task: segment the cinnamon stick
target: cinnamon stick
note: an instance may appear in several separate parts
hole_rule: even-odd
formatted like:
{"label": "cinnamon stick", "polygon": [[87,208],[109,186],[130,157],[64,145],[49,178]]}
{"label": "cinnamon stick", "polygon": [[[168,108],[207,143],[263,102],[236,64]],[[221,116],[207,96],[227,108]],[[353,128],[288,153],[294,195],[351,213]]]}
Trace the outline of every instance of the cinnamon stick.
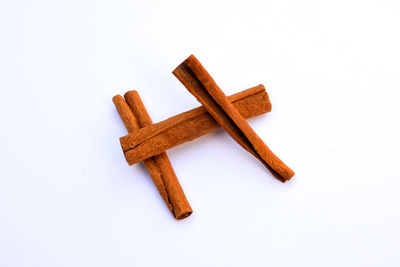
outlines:
{"label": "cinnamon stick", "polygon": [[[192,210],[181,187],[166,153],[164,152],[144,160],[144,164],[162,198],[173,215],[178,220],[191,216]],[[140,128],[152,124],[151,120],[136,90],[125,93],[126,102],[122,96],[118,95],[113,97],[113,101],[118,112],[128,132],[131,133],[136,131]]]}
{"label": "cinnamon stick", "polygon": [[[145,159],[163,152],[173,147],[202,136],[219,128],[220,126],[204,107],[199,107],[180,114],[158,123],[140,129],[120,139],[122,148],[125,154],[127,162],[131,165]],[[249,118],[267,112],[271,111],[271,104],[267,93],[263,85],[259,85],[233,95],[228,98],[233,105],[244,118]]]}
{"label": "cinnamon stick", "polygon": [[264,164],[272,173],[276,177],[283,182],[289,180],[295,173],[281,161],[265,144],[250,126],[245,119],[235,108],[207,71],[195,57],[191,55],[172,72],[177,77],[190,93],[194,95],[198,101],[202,104],[213,117],[231,136],[235,141]]}

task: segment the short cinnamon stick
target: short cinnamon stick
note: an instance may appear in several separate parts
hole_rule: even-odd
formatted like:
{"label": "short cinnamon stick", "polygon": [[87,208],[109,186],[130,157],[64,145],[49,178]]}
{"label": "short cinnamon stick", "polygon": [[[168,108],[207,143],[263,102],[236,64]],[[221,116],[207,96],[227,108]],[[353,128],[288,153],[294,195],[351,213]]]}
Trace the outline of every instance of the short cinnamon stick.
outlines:
{"label": "short cinnamon stick", "polygon": [[281,161],[265,144],[250,126],[245,119],[235,108],[207,71],[195,57],[191,55],[172,72],[187,89],[207,110],[213,117],[232,137],[239,144],[263,163],[272,173],[276,177],[283,182],[288,180],[293,177],[294,172]]}
{"label": "short cinnamon stick", "polygon": [[[180,185],[168,157],[165,152],[144,160],[144,164],[147,169],[163,200],[176,219],[180,220],[190,216],[192,210]],[[151,120],[137,92],[135,91],[131,91],[124,94],[129,106],[125,101],[123,97],[119,95],[114,96],[113,101],[118,112],[126,128],[129,133],[137,131],[141,127],[152,124]]]}
{"label": "short cinnamon stick", "polygon": [[[212,116],[208,113],[204,107],[199,107],[170,118],[166,120],[140,129],[126,136],[121,138],[121,145],[124,151],[127,162],[131,165],[153,156],[161,153],[171,148],[204,135],[219,128],[219,125]],[[248,118],[271,111],[271,104],[267,93],[263,85],[259,85],[233,95],[228,98],[233,105],[244,118]]]}

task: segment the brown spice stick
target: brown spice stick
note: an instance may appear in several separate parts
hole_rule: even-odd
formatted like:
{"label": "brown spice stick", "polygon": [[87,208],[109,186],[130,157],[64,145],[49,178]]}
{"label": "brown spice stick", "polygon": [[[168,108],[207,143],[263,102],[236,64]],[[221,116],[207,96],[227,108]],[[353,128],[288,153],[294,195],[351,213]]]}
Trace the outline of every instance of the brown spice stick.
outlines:
{"label": "brown spice stick", "polygon": [[179,79],[189,92],[193,94],[196,98],[207,110],[214,118],[232,137],[239,144],[263,163],[272,173],[276,177],[283,182],[289,180],[295,173],[281,161],[265,144],[231,103],[228,98],[201,64],[192,54],[180,65],[172,73]]}
{"label": "brown spice stick", "polygon": [[[212,116],[208,113],[204,107],[199,107],[170,118],[164,121],[145,127],[126,136],[121,138],[121,145],[124,151],[127,162],[131,165],[145,159],[163,152],[171,148],[204,135],[219,128],[219,125]],[[271,104],[267,93],[263,85],[259,85],[233,95],[228,98],[233,105],[244,118],[249,118],[267,112],[271,111]]]}
{"label": "brown spice stick", "polygon": [[[165,152],[145,160],[144,159],[144,164],[147,169],[163,200],[176,219],[180,220],[189,216],[193,212],[178,181],[167,154]],[[136,91],[126,92],[125,97],[130,105],[127,104],[122,96],[118,95],[113,97],[113,101],[118,112],[126,128],[129,133],[139,130],[139,128],[152,123],[139,96]]]}

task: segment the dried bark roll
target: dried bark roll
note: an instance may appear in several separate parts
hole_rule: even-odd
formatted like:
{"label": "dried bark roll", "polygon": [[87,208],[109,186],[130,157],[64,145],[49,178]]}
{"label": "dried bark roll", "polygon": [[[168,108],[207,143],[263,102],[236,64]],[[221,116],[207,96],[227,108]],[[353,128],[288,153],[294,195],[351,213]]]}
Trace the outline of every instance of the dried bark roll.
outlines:
{"label": "dried bark roll", "polygon": [[[165,203],[176,219],[180,220],[190,216],[192,210],[181,187],[170,162],[166,153],[165,152],[145,160],[144,159],[144,164],[148,171],[156,187]],[[118,112],[128,132],[135,132],[141,127],[152,124],[151,120],[137,92],[135,91],[131,91],[124,94],[129,106],[125,101],[123,97],[119,95],[113,96],[113,101]]]}
{"label": "dried bark roll", "polygon": [[196,98],[207,110],[220,125],[231,135],[234,140],[263,163],[272,173],[276,177],[283,182],[289,180],[295,173],[281,161],[265,144],[236,109],[206,70],[192,54],[180,65],[172,73],[179,79],[189,92],[193,94]]}
{"label": "dried bark roll", "polygon": [[[131,165],[145,159],[163,152],[171,148],[204,135],[219,128],[220,126],[204,107],[199,107],[180,114],[158,123],[140,129],[120,139],[122,148],[124,152],[127,162]],[[259,85],[233,95],[228,98],[233,105],[244,118],[248,118],[259,115],[263,113],[270,112],[271,108],[271,103],[263,85]]]}

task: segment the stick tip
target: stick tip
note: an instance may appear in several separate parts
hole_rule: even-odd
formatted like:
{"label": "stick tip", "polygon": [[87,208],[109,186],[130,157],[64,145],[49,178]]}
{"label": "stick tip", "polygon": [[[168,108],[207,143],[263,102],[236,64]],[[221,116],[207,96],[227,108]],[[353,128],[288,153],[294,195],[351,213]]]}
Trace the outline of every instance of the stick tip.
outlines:
{"label": "stick tip", "polygon": [[193,212],[192,210],[188,210],[188,211],[183,212],[179,214],[178,214],[175,216],[176,220],[181,220],[186,218],[190,216]]}
{"label": "stick tip", "polygon": [[127,98],[127,96],[131,95],[135,96],[139,94],[138,93],[136,90],[129,90],[131,91],[127,91],[124,95],[125,98]]}
{"label": "stick tip", "polygon": [[285,182],[290,180],[294,177],[295,173],[294,171],[290,169],[287,175],[283,178],[282,182],[285,183]]}
{"label": "stick tip", "polygon": [[189,64],[190,64],[194,62],[198,63],[200,61],[192,54],[183,62]]}
{"label": "stick tip", "polygon": [[121,95],[119,94],[115,95],[112,99],[113,103],[115,103],[121,100],[122,99],[123,99]]}

